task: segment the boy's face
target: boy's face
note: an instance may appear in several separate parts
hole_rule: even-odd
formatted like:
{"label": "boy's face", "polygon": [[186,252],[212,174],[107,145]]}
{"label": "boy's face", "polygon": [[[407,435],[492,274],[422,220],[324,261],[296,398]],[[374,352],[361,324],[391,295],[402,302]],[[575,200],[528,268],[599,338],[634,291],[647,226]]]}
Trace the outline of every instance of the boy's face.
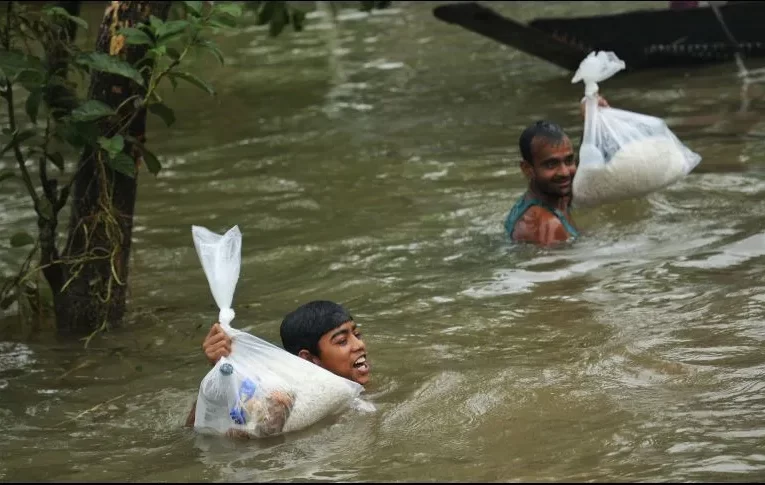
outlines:
{"label": "boy's face", "polygon": [[348,321],[323,335],[318,343],[320,357],[313,356],[313,362],[335,374],[363,385],[368,383],[370,369],[366,354],[366,348],[356,324],[352,321]]}

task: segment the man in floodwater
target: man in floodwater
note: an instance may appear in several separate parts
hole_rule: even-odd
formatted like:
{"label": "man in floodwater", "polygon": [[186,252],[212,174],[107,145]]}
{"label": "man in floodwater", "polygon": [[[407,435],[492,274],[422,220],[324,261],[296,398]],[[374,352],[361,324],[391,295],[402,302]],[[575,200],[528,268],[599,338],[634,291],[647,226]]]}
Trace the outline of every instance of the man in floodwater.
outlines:
{"label": "man in floodwater", "polygon": [[[521,169],[528,181],[528,188],[511,209],[505,221],[505,230],[512,241],[548,245],[569,241],[579,236],[570,213],[573,180],[578,166],[578,158],[574,151],[572,143],[560,125],[549,121],[537,121],[525,129],[519,138],[519,147],[522,159],[520,163]],[[604,98],[599,98],[599,105],[603,107],[609,106]]]}

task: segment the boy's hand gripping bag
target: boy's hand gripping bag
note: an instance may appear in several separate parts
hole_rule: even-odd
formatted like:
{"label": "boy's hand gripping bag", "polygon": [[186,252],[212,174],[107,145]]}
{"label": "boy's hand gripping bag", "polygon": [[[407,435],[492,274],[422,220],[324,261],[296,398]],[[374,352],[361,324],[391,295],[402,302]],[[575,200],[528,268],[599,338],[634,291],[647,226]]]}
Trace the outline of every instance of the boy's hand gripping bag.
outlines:
{"label": "boy's hand gripping bag", "polygon": [[700,156],[690,150],[675,136],[662,119],[628,111],[598,106],[598,84],[625,68],[625,64],[612,52],[591,52],[581,63],[571,82],[583,81],[585,85],[585,125],[580,149],[579,164],[573,183],[573,205],[581,207],[592,206],[640,196],[660,189],[678,181],[692,171],[701,160]]}
{"label": "boy's hand gripping bag", "polygon": [[352,406],[363,389],[361,385],[341,377],[246,332],[232,328],[230,324],[235,315],[232,306],[233,295],[239,277],[241,258],[241,233],[236,225],[221,236],[199,226],[192,226],[193,240],[216,303],[220,309],[219,320],[222,328],[232,340],[232,350],[230,356],[221,358],[201,382],[196,405],[195,430],[202,433],[257,438],[276,435],[305,428],[332,414]]}

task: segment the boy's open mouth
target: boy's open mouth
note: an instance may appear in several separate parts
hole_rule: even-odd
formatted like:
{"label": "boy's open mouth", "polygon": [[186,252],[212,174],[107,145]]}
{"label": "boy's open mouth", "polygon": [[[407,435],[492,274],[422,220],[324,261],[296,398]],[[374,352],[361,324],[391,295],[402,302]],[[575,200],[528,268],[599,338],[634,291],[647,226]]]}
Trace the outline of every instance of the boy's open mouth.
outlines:
{"label": "boy's open mouth", "polygon": [[369,366],[367,362],[366,355],[362,355],[354,362],[353,366],[355,369],[362,370],[368,370]]}

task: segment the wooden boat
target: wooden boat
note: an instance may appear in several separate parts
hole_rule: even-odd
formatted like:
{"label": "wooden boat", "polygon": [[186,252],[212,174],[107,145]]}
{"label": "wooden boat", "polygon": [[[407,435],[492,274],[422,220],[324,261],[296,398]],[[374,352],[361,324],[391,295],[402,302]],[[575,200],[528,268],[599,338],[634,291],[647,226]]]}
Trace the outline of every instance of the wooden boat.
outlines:
{"label": "wooden boat", "polygon": [[641,10],[618,14],[570,18],[541,18],[532,20],[527,26],[499,14],[491,9],[473,2],[442,5],[433,10],[434,16],[440,20],[457,25],[552,63],[570,71],[575,71],[583,58],[593,50],[613,51],[626,63],[628,71],[669,67],[683,67],[732,61],[738,48],[744,58],[765,57],[765,2],[739,1],[720,6],[719,10],[728,28],[735,38],[736,46],[726,35],[712,8],[708,6],[681,10]]}

